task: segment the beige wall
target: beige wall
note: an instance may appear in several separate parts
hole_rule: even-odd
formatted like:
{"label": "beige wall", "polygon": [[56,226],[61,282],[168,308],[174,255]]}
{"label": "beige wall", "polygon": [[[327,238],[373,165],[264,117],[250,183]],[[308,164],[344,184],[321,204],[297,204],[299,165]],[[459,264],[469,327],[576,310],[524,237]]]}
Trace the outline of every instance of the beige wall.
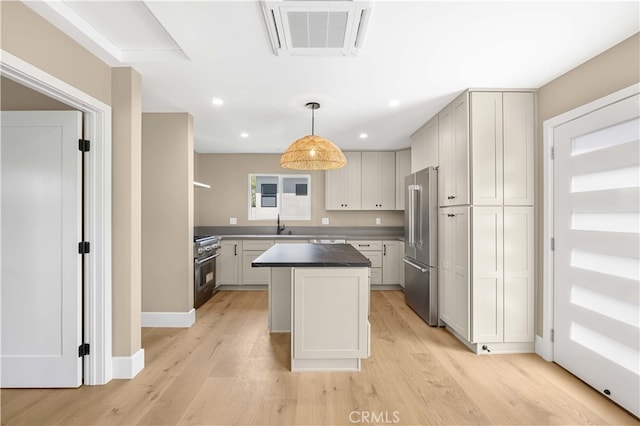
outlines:
{"label": "beige wall", "polygon": [[142,312],[188,312],[193,306],[193,148],[192,117],[185,113],[144,113],[142,117]]}
{"label": "beige wall", "polygon": [[229,217],[236,217],[239,226],[275,226],[274,221],[248,221],[248,174],[253,173],[286,174],[311,174],[311,194],[312,216],[310,221],[286,221],[285,226],[321,226],[322,217],[330,218],[330,226],[375,226],[375,218],[380,217],[382,226],[403,226],[403,213],[383,211],[354,211],[346,212],[325,210],[325,180],[323,171],[294,171],[281,168],[279,164],[280,154],[196,154],[197,172],[194,180],[211,185],[211,189],[195,188],[195,196],[197,209],[196,218],[196,226],[222,226],[229,225]]}
{"label": "beige wall", "polygon": [[141,75],[131,68],[113,68],[112,73],[112,161],[114,169],[112,180],[112,296],[113,331],[113,356],[131,356],[141,348],[141,148]]}
{"label": "beige wall", "polygon": [[62,110],[73,110],[74,108],[24,86],[4,77],[0,77],[0,110],[7,111],[28,111],[39,110],[43,111]]}
{"label": "beige wall", "polygon": [[62,80],[107,104],[111,104],[111,71],[109,66],[85,49],[72,39],[36,14],[21,2],[15,1],[0,1],[1,24],[0,29],[0,44],[2,49]]}
{"label": "beige wall", "polygon": [[544,208],[543,201],[543,164],[542,160],[543,142],[542,124],[545,120],[566,112],[636,83],[640,82],[640,32],[633,36],[541,87],[538,93],[538,118],[539,122],[537,146],[537,199],[536,203],[537,223],[537,278],[536,309],[536,334],[542,336],[543,267],[542,260],[544,251],[549,246],[542,241]]}

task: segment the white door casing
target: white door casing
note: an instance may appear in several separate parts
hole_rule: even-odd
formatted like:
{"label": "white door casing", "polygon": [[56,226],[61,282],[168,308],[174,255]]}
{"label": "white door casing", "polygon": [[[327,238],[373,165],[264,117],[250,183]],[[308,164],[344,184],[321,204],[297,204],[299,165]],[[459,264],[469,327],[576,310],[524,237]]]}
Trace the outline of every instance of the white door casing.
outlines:
{"label": "white door casing", "polygon": [[82,342],[82,256],[78,252],[78,243],[82,237],[82,167],[78,141],[82,136],[82,116],[79,111],[1,112],[2,136],[0,140],[1,163],[2,231],[2,291],[1,370],[0,383],[2,387],[79,387],[82,383],[82,359],[78,355],[78,347]]}
{"label": "white door casing", "polygon": [[634,414],[640,415],[640,187],[640,103],[637,87],[622,93],[561,122],[549,129],[555,158],[550,167],[553,180],[552,216],[547,218],[553,225],[552,233],[546,225],[545,232],[554,238],[554,249],[547,269],[545,294],[552,297],[552,321],[548,321],[550,307],[546,304],[545,326],[552,324],[554,335],[552,359]]}
{"label": "white door casing", "polygon": [[84,137],[91,140],[91,151],[85,154],[85,239],[91,242],[91,253],[85,256],[84,322],[85,342],[90,344],[91,352],[84,360],[84,384],[96,385],[108,383],[112,378],[111,293],[111,107],[4,50],[0,50],[0,75],[11,79],[26,87],[44,94],[83,112],[84,120]]}

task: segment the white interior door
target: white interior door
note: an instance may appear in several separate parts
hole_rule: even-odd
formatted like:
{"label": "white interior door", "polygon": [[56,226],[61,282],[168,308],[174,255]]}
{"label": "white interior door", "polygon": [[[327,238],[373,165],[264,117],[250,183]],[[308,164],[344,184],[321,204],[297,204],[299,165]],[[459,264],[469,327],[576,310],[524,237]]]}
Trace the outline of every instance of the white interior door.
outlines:
{"label": "white interior door", "polygon": [[635,95],[556,127],[554,133],[555,162],[554,167],[554,227],[555,231],[554,274],[554,357],[555,361],[634,414],[640,416],[640,156],[640,98]]}
{"label": "white interior door", "polygon": [[78,111],[50,111],[46,112],[2,112],[0,149],[1,163],[1,356],[0,383],[2,387],[76,387],[82,384],[82,358],[77,357],[82,335],[82,257],[78,252],[78,243],[81,239],[82,221],[82,208],[81,185],[82,181],[81,154],[78,148],[78,140],[81,136],[82,116]]}

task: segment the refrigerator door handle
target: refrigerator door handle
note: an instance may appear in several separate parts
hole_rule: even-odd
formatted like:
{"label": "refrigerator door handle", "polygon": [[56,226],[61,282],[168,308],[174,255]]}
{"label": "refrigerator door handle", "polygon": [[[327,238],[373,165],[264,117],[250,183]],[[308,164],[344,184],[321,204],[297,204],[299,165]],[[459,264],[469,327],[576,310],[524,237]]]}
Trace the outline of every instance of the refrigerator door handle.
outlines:
{"label": "refrigerator door handle", "polygon": [[407,264],[419,270],[423,273],[427,272],[428,270],[428,269],[418,265],[405,258],[403,258],[402,261]]}
{"label": "refrigerator door handle", "polygon": [[[419,185],[408,185],[409,199],[409,239],[408,243],[409,247],[415,247],[417,242],[416,239],[417,232],[416,227],[416,221],[420,220],[419,207],[420,209],[419,195],[421,188]],[[423,232],[420,228],[418,232]]]}

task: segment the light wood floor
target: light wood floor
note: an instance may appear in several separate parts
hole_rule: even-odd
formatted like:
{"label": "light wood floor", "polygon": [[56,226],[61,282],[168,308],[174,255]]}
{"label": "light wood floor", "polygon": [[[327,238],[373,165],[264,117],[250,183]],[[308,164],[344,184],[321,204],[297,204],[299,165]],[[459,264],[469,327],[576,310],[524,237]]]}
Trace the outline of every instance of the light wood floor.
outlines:
{"label": "light wood floor", "polygon": [[197,311],[197,323],[189,329],[143,329],[143,345],[146,356],[146,368],[133,380],[115,380],[104,386],[62,390],[1,390],[2,424],[52,425],[121,425],[304,424],[390,423],[418,425],[427,424],[639,424],[634,418],[561,368],[534,355],[473,355],[445,330],[427,327],[405,304],[400,291],[374,291],[371,297],[372,357],[364,362],[359,373],[290,373],[289,368],[289,334],[268,334],[267,329],[267,292],[220,292]]}

